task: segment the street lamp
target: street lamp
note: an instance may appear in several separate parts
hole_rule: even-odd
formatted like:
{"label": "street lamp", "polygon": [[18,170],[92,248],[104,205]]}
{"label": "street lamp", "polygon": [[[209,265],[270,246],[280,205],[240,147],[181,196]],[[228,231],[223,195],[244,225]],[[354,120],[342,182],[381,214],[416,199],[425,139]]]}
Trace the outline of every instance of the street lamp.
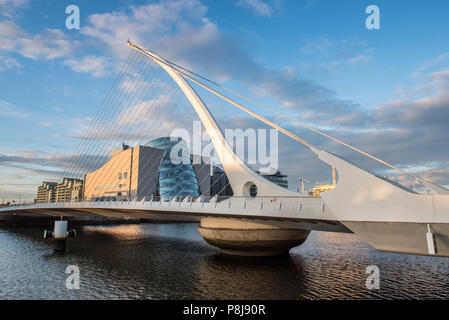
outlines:
{"label": "street lamp", "polygon": [[305,182],[310,183],[310,181],[304,178],[299,178],[300,183],[301,181],[302,194],[305,195],[305,189],[304,184]]}

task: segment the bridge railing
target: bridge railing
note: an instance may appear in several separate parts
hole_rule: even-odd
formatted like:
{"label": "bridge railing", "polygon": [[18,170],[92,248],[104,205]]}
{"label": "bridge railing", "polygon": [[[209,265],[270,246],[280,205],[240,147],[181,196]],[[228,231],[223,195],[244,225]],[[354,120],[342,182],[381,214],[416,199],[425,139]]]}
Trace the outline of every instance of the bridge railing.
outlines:
{"label": "bridge railing", "polygon": [[318,198],[307,196],[259,197],[220,197],[222,196],[208,197],[203,196],[197,197],[184,197],[168,198],[151,196],[149,197],[136,197],[132,199],[97,199],[97,201],[81,201],[50,203],[45,203],[23,206],[17,206],[8,210],[7,208],[0,209],[0,211],[10,211],[30,210],[37,211],[42,208],[47,210],[58,209],[66,211],[79,209],[95,211],[99,209],[124,210],[134,210],[180,212],[195,214],[207,213],[252,215],[290,217],[300,217],[306,215],[312,215],[316,217],[324,216],[326,208],[323,202]]}

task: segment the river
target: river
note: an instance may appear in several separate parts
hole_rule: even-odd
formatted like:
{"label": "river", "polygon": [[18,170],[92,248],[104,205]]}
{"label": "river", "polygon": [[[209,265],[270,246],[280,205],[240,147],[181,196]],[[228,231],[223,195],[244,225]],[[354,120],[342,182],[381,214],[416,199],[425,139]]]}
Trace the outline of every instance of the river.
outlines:
{"label": "river", "polygon": [[[410,299],[449,299],[449,259],[378,252],[354,235],[318,232],[313,232],[302,246],[292,249],[288,256],[263,258],[234,257],[223,255],[204,241],[196,230],[197,224],[189,223],[154,224],[147,223],[130,225],[79,227],[77,239],[69,240],[67,252],[62,254],[53,253],[51,242],[42,240],[43,228],[0,228],[0,299]],[[73,264],[79,268],[80,289],[66,289],[66,267]],[[366,286],[366,268],[373,265],[379,268],[380,288],[369,290]]]}

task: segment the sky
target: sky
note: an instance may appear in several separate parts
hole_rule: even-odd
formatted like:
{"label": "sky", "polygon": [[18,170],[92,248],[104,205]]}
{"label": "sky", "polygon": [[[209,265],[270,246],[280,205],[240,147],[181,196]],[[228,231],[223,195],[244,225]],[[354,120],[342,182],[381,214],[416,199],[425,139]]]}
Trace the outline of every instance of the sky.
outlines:
{"label": "sky", "polygon": [[[447,137],[449,126],[449,1],[317,0],[198,0],[124,1],[0,0],[0,200],[33,200],[40,181],[57,179],[79,142],[79,136],[92,120],[130,51],[125,42],[130,39],[184,66],[194,70],[335,136],[425,179],[449,186],[449,145]],[[300,176],[319,182],[329,182],[329,173],[325,166],[302,149],[297,149],[284,137],[280,137],[280,160],[282,170],[289,175],[290,186],[294,189]],[[345,149],[277,118],[286,127],[325,149],[335,152],[369,169],[375,169],[386,174],[390,172]],[[66,8],[76,4],[80,10],[80,29],[68,30],[66,26]],[[380,13],[380,29],[366,29],[367,5],[377,5]],[[261,126],[254,120],[241,114],[222,120],[244,128]]]}

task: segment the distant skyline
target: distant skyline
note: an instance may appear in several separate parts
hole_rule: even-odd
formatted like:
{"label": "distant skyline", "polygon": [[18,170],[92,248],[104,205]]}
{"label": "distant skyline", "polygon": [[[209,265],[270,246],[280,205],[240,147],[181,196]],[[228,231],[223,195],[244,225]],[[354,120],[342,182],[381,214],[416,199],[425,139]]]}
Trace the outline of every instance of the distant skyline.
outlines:
{"label": "distant skyline", "polygon": [[[126,40],[131,39],[168,58],[323,130],[417,175],[443,185],[449,186],[449,145],[446,138],[449,130],[449,18],[449,1],[398,1],[250,0],[208,1],[204,0],[122,1],[0,0],[0,115],[2,122],[0,129],[0,199],[31,201],[36,195],[36,189],[42,180],[57,180],[79,141],[79,136],[94,116],[128,53]],[[298,177],[314,176],[315,182],[327,181],[329,174],[318,161],[295,150],[283,136],[280,141],[281,155],[285,150],[284,171],[291,176],[291,189],[296,191]],[[321,146],[372,169],[377,167],[355,155],[288,123],[282,124]],[[80,30],[68,30],[65,25],[67,5],[78,5],[81,15]],[[368,30],[365,25],[367,5],[377,5],[380,10],[380,30]],[[244,127],[259,125],[252,118],[222,119]]]}

